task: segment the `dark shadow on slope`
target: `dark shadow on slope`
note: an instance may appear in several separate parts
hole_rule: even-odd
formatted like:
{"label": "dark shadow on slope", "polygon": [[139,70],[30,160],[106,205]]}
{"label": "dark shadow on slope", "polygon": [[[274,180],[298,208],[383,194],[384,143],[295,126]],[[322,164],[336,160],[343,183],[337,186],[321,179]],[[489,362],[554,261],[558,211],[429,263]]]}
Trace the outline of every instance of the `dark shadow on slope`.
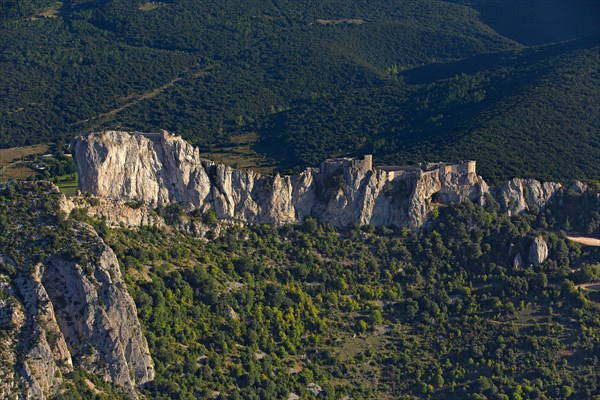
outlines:
{"label": "dark shadow on slope", "polygon": [[482,71],[505,67],[525,66],[534,64],[546,58],[551,57],[581,49],[585,49],[600,45],[600,36],[592,36],[551,45],[537,47],[526,49],[520,52],[508,52],[485,54],[475,56],[470,58],[448,63],[438,63],[430,64],[403,72],[402,75],[407,83],[412,84],[423,84],[453,77],[460,74],[470,74]]}
{"label": "dark shadow on slope", "polygon": [[[489,71],[474,68],[470,75],[456,69],[446,76],[447,71],[441,71],[439,75],[448,78],[421,85],[413,85],[410,96],[399,85],[390,85],[365,93],[355,90],[296,104],[290,110],[270,116],[259,129],[261,139],[255,149],[279,162],[281,171],[296,170],[304,166],[314,166],[327,157],[343,155],[357,156],[372,152],[377,163],[402,164],[424,161],[454,161],[474,157],[490,163],[495,160],[494,167],[486,170],[486,178],[503,178],[516,175],[548,179],[560,175],[543,167],[542,154],[554,156],[536,144],[545,143],[543,136],[548,132],[548,148],[556,148],[562,139],[558,132],[582,132],[568,136],[584,143],[591,143],[587,133],[591,128],[587,122],[594,115],[578,116],[564,104],[571,104],[554,92],[551,97],[536,97],[535,91],[555,87],[562,82],[561,68],[574,62],[580,63],[581,50],[594,46],[597,38],[585,39],[527,50],[515,55],[510,63],[502,59],[505,64],[491,64]],[[532,113],[538,115],[553,114],[549,121],[556,121],[556,116],[563,113],[561,126],[557,128],[555,122],[538,121],[519,108],[519,104],[532,99]],[[493,156],[478,147],[488,148],[490,143],[502,144],[505,135],[512,135],[516,144],[509,151],[499,146]],[[588,92],[578,92],[575,87],[570,95],[586,96],[586,103],[593,101]],[[359,109],[366,104],[371,111],[366,119]],[[581,159],[590,160],[590,151],[586,146]],[[572,166],[569,170],[569,176],[576,176],[578,167]],[[535,154],[527,156],[521,149],[535,149]],[[551,164],[563,168],[565,163],[557,160]],[[458,143],[467,143],[470,147],[461,147]],[[559,103],[559,109],[549,107]]]}
{"label": "dark shadow on slope", "polygon": [[564,41],[586,36],[600,34],[600,0],[445,0],[450,2],[467,5],[477,11],[481,21],[492,28],[501,35],[528,46],[532,46]]}

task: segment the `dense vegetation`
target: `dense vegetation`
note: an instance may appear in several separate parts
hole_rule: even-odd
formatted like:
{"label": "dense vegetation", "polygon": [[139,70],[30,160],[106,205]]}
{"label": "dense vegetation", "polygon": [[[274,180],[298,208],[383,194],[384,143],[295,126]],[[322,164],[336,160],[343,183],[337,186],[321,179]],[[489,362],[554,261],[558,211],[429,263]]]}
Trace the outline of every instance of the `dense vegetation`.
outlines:
{"label": "dense vegetation", "polygon": [[[600,215],[596,198],[599,188],[591,188],[584,195],[573,192],[543,211],[537,210],[512,218],[498,212],[498,205],[490,198],[484,208],[467,203],[442,208],[429,229],[417,232],[361,227],[340,231],[309,218],[302,226],[228,227],[211,242],[165,228],[113,229],[79,211],[70,216],[90,222],[118,256],[128,288],[135,299],[156,368],[157,378],[142,389],[147,398],[168,399],[209,398],[216,395],[226,398],[286,398],[291,391],[305,398],[351,398],[496,399],[593,399],[599,395],[600,296],[596,292],[579,289],[574,285],[600,280],[600,248],[583,247],[566,239],[563,229],[578,229],[600,234]],[[0,253],[15,260],[17,269],[4,264],[0,273],[13,280],[49,255],[61,250],[83,264],[93,263],[95,251],[73,237],[72,220],[57,210],[58,194],[45,183],[9,184],[0,194]],[[70,375],[63,398],[123,398],[122,392],[78,369]],[[512,261],[518,252],[526,259],[533,238],[541,234],[549,244],[550,256],[543,264],[515,267]],[[213,227],[216,222],[208,215],[197,216]],[[102,395],[90,390],[87,380],[92,380]],[[174,219],[191,217],[163,211]]]}
{"label": "dense vegetation", "polygon": [[495,0],[450,0],[456,3],[472,7],[480,14],[480,18],[499,33],[527,45],[534,45],[567,40],[579,37],[597,34],[600,27],[598,23],[597,16],[600,11],[600,5],[597,1],[581,0],[562,1],[558,0],[530,0],[526,1],[512,0],[499,1]]}
{"label": "dense vegetation", "polygon": [[[64,146],[74,135],[96,129],[169,130],[182,135],[206,151],[227,148],[241,137],[259,137],[253,145],[266,164],[291,172],[333,156],[373,153],[377,164],[399,164],[437,160],[477,159],[479,172],[492,183],[515,176],[553,180],[600,179],[599,39],[598,1],[533,0],[528,2],[485,0],[264,1],[142,0],[17,0],[0,2],[0,147],[53,142],[52,157],[37,156],[24,162],[42,178],[74,181],[73,166]],[[582,246],[567,239],[565,230],[600,236],[597,185],[584,194],[569,191],[559,204],[511,218],[501,213],[491,198],[484,208],[468,203],[441,208],[431,226],[422,231],[357,227],[341,231],[308,218],[303,225],[228,227],[217,234],[215,214],[188,216],[176,207],[156,211],[175,226],[134,230],[110,228],[80,210],[68,216],[58,210],[59,194],[47,183],[14,183],[0,187],[0,253],[17,264],[0,263],[2,279],[14,280],[58,250],[83,264],[93,265],[96,250],[74,237],[73,219],[88,221],[116,253],[149,344],[158,377],[141,390],[148,399],[238,398],[242,399],[287,398],[292,392],[304,399],[364,398],[369,399],[600,399],[600,293],[578,285],[600,281],[600,248]],[[121,390],[77,368],[67,376],[63,399],[125,399]],[[514,266],[517,252],[526,260],[532,240],[540,234],[547,241],[551,256],[540,265]],[[209,241],[176,231],[177,219],[198,218],[216,231]]]}
{"label": "dense vegetation", "polygon": [[[143,389],[148,398],[177,399],[208,398],[218,393],[223,398],[286,398],[291,391],[305,398],[350,398],[497,399],[592,399],[600,395],[599,360],[600,306],[598,293],[577,289],[574,285],[600,279],[600,248],[583,247],[567,240],[562,227],[600,231],[595,189],[584,195],[569,193],[565,201],[569,208],[555,207],[511,218],[497,212],[497,205],[490,200],[484,209],[469,203],[443,208],[428,231],[377,230],[367,227],[339,231],[309,218],[303,226],[229,228],[218,238],[208,242],[183,234],[154,228],[111,230],[95,222],[118,256],[130,290],[135,299],[156,366],[157,378]],[[517,252],[527,257],[532,238],[542,233],[550,248],[550,258],[541,265],[515,268],[512,262]],[[323,391],[315,396],[313,382]]]}
{"label": "dense vegetation", "polygon": [[[65,214],[57,209],[60,198],[60,193],[54,190],[53,185],[47,182],[31,183],[22,182],[0,186],[0,250],[0,254],[13,260],[18,265],[23,267],[26,272],[36,264],[45,260],[47,256],[58,249],[64,248],[77,253],[94,253],[89,249],[76,249],[72,242],[74,237],[70,229],[70,222]],[[13,276],[18,272],[3,262],[1,262],[0,272],[9,276]]]}
{"label": "dense vegetation", "polygon": [[[184,136],[208,151],[230,145],[234,137],[253,131],[260,135],[255,150],[268,158],[263,162],[288,170],[315,164],[332,155],[373,152],[377,162],[398,163],[426,160],[478,159],[485,178],[501,179],[517,175],[546,179],[597,178],[598,118],[597,98],[598,24],[584,22],[597,13],[597,2],[527,1],[534,11],[504,1],[499,19],[492,12],[499,2],[460,0],[450,2],[437,0],[354,2],[336,1],[278,2],[177,0],[164,2],[84,0],[50,1],[49,0],[2,2],[0,33],[3,49],[0,55],[0,147],[67,139],[78,133],[103,128],[142,130],[168,129]],[[518,42],[533,46],[590,35],[597,35],[567,43],[526,48]],[[556,30],[557,17],[569,21]],[[516,9],[523,11],[518,19],[511,18]]]}
{"label": "dense vegetation", "polygon": [[[549,46],[543,50],[526,50],[480,57],[471,60],[418,68],[401,73],[397,76],[418,83],[419,89],[409,94],[393,86],[376,94],[366,89],[356,89],[337,95],[324,97],[299,104],[290,110],[276,115],[259,130],[263,139],[261,146],[287,167],[316,163],[332,154],[348,154],[373,153],[377,163],[411,163],[432,160],[459,160],[467,158],[477,160],[479,173],[491,181],[504,180],[515,176],[530,177],[547,180],[571,178],[598,177],[598,109],[595,105],[596,92],[600,84],[597,67],[600,62],[598,48],[585,49],[594,40],[586,39],[579,42]],[[576,115],[577,122],[564,118],[565,114]]]}

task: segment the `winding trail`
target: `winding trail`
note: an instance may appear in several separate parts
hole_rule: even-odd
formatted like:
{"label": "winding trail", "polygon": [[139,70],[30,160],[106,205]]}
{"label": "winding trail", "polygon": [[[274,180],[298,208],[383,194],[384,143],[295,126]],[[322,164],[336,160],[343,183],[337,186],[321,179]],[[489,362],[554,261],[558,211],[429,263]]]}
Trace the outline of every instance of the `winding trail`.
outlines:
{"label": "winding trail", "polygon": [[206,75],[213,67],[209,67],[204,69],[188,72],[173,79],[162,86],[143,92],[128,96],[131,100],[117,108],[107,112],[99,114],[90,118],[73,123],[75,126],[101,119],[110,119],[119,113],[126,109],[136,105],[141,102],[155,97],[157,96],[166,90],[174,86],[178,82],[188,78],[198,78]]}

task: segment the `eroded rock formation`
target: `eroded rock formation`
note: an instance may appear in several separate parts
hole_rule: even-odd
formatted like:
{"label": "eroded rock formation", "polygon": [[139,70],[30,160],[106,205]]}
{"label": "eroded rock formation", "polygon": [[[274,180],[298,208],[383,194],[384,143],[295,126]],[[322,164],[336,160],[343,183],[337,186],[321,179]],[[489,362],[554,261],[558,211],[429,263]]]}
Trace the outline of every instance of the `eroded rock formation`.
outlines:
{"label": "eroded rock formation", "polygon": [[[299,222],[309,216],[339,227],[355,224],[420,228],[427,220],[437,205],[469,200],[483,204],[485,193],[491,193],[500,205],[501,210],[512,215],[537,207],[542,208],[563,190],[559,183],[544,183],[531,179],[514,179],[495,189],[490,189],[483,179],[477,176],[475,161],[452,164],[436,163],[413,166],[389,166],[373,167],[371,156],[360,159],[341,158],[326,160],[317,168],[309,168],[295,176],[263,175],[249,171],[241,171],[203,159],[198,150],[179,137],[168,133],[152,134],[108,131],[81,136],[75,140],[73,149],[79,177],[80,191],[108,201],[123,202],[140,202],[150,207],[178,204],[188,211],[197,210],[203,211],[214,210],[218,218],[237,222],[281,224]],[[136,214],[136,221],[145,219]]]}
{"label": "eroded rock formation", "polygon": [[147,343],[138,320],[136,307],[123,282],[116,257],[112,251],[97,235],[91,227],[76,221],[73,229],[78,240],[94,251],[89,256],[92,261],[83,265],[61,252],[49,257],[28,272],[6,257],[0,256],[0,262],[8,269],[19,271],[12,279],[0,274],[0,329],[0,356],[4,362],[0,365],[0,398],[15,399],[27,398],[44,399],[59,393],[62,387],[64,373],[70,372],[75,364],[122,387],[135,398],[135,387],[153,379],[154,371]]}
{"label": "eroded rock formation", "polygon": [[563,186],[559,183],[547,182],[543,183],[536,180],[515,178],[507,182],[494,190],[493,194],[500,205],[502,210],[506,212],[510,215],[515,215],[535,207],[543,208],[552,199],[561,192]]}
{"label": "eroded rock formation", "polygon": [[74,144],[74,151],[79,177],[79,190],[105,199],[123,201],[140,201],[153,207],[179,204],[187,210],[214,210],[218,218],[251,223],[268,223],[279,224],[300,222],[309,215],[336,226],[348,226],[355,223],[379,226],[408,226],[415,228],[422,226],[435,204],[466,200],[481,202],[488,185],[476,175],[474,161],[450,165],[438,164],[404,167],[373,167],[369,155],[362,160],[344,158],[327,160],[317,169],[310,168],[297,175],[286,176],[278,175],[272,176],[236,170],[201,158],[199,151],[180,138],[164,132],[160,134],[131,134],[124,132],[109,131],[79,137]]}
{"label": "eroded rock formation", "polygon": [[549,252],[547,243],[542,236],[537,236],[533,241],[530,247],[528,261],[534,265],[538,265],[544,262],[548,257]]}

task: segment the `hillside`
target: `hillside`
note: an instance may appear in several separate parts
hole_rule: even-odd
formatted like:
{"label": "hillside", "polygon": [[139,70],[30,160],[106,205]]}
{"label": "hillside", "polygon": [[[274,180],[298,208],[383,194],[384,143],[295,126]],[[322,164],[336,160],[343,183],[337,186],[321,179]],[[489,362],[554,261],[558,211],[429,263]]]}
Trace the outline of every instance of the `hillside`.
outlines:
{"label": "hillside", "polygon": [[216,0],[0,0],[0,399],[69,400],[352,400],[600,400],[600,0]]}
{"label": "hillside", "polygon": [[[600,380],[597,367],[600,297],[593,284],[600,279],[599,248],[570,242],[562,230],[567,225],[590,232],[600,229],[596,189],[567,195],[544,211],[538,209],[510,218],[491,200],[484,209],[469,202],[443,207],[429,230],[415,231],[357,227],[340,230],[308,218],[303,225],[220,226],[210,215],[187,214],[173,207],[156,210],[154,216],[168,224],[134,228],[108,227],[105,220],[88,216],[85,207],[73,210],[68,216],[58,208],[63,199],[48,183],[10,185],[0,191],[0,228],[9,234],[0,236],[0,396],[17,394],[36,387],[51,399],[128,399],[140,393],[148,399],[236,398],[241,399],[288,398],[292,393],[306,399],[362,398],[367,399],[506,399],[596,399]],[[125,362],[119,354],[130,334],[148,348],[153,363]],[[204,225],[211,240],[180,230],[192,220]],[[147,382],[133,391],[129,375],[121,371],[134,365],[136,382]],[[81,206],[95,207],[93,199],[81,198]]]}
{"label": "hillside", "polygon": [[597,161],[599,109],[597,103],[600,83],[597,66],[600,61],[596,37],[581,40],[516,51],[475,56],[461,61],[431,64],[399,73],[398,77],[411,84],[408,90],[399,90],[396,85],[376,90],[355,89],[342,93],[304,102],[291,109],[270,118],[259,130],[263,139],[258,147],[280,162],[284,168],[308,165],[327,154],[350,154],[373,153],[376,161],[388,164],[404,164],[434,160],[457,161],[463,159],[478,160],[482,175],[491,181],[501,181],[515,176],[534,177],[547,180],[557,179],[598,178],[600,165]]}
{"label": "hillside", "polygon": [[47,182],[11,184],[0,188],[0,328],[0,399],[34,399],[59,398],[78,384],[87,389],[86,398],[94,394],[95,386],[92,380],[100,387],[107,386],[101,382],[110,382],[119,394],[118,398],[136,398],[136,387],[154,379],[154,369],[147,342],[142,332],[135,304],[125,286],[115,255],[90,225],[69,219],[61,207],[64,198],[53,185]]}
{"label": "hillside", "polygon": [[455,3],[470,6],[478,12],[482,21],[504,36],[526,45],[539,45],[569,40],[585,36],[596,35],[600,34],[600,22],[598,18],[600,11],[600,2],[593,0],[530,0],[526,1],[510,0],[499,1],[493,0],[448,0]]}
{"label": "hillside", "polygon": [[[502,179],[518,175],[544,179],[599,178],[598,164],[593,161],[598,136],[597,79],[598,36],[578,40],[582,35],[598,35],[594,24],[584,24],[595,9],[580,2],[569,8],[561,1],[533,2],[543,13],[536,14],[535,25],[508,18],[509,11],[502,11],[503,19],[490,19],[490,2],[452,2],[429,0],[394,2],[387,0],[349,5],[341,1],[303,3],[302,8],[293,2],[182,1],[168,2],[70,0],[62,2],[37,1],[8,3],[0,21],[0,38],[4,46],[0,59],[0,147],[68,140],[79,133],[102,128],[153,131],[164,129],[177,133],[201,146],[204,151],[221,153],[225,159],[257,167],[276,167],[282,170],[298,169],[334,155],[356,155],[372,152],[382,161],[398,163],[423,159],[449,161],[478,158],[485,178]],[[537,148],[532,149],[533,157],[522,157],[514,151],[545,141],[549,143],[545,152],[554,156],[563,134],[568,135],[568,154],[578,153],[585,161],[576,166],[571,157],[554,157],[549,169]],[[522,38],[556,24],[558,14],[568,23],[564,29],[528,41]],[[238,138],[256,136],[241,153],[237,149]],[[563,45],[555,41],[576,39]]]}

